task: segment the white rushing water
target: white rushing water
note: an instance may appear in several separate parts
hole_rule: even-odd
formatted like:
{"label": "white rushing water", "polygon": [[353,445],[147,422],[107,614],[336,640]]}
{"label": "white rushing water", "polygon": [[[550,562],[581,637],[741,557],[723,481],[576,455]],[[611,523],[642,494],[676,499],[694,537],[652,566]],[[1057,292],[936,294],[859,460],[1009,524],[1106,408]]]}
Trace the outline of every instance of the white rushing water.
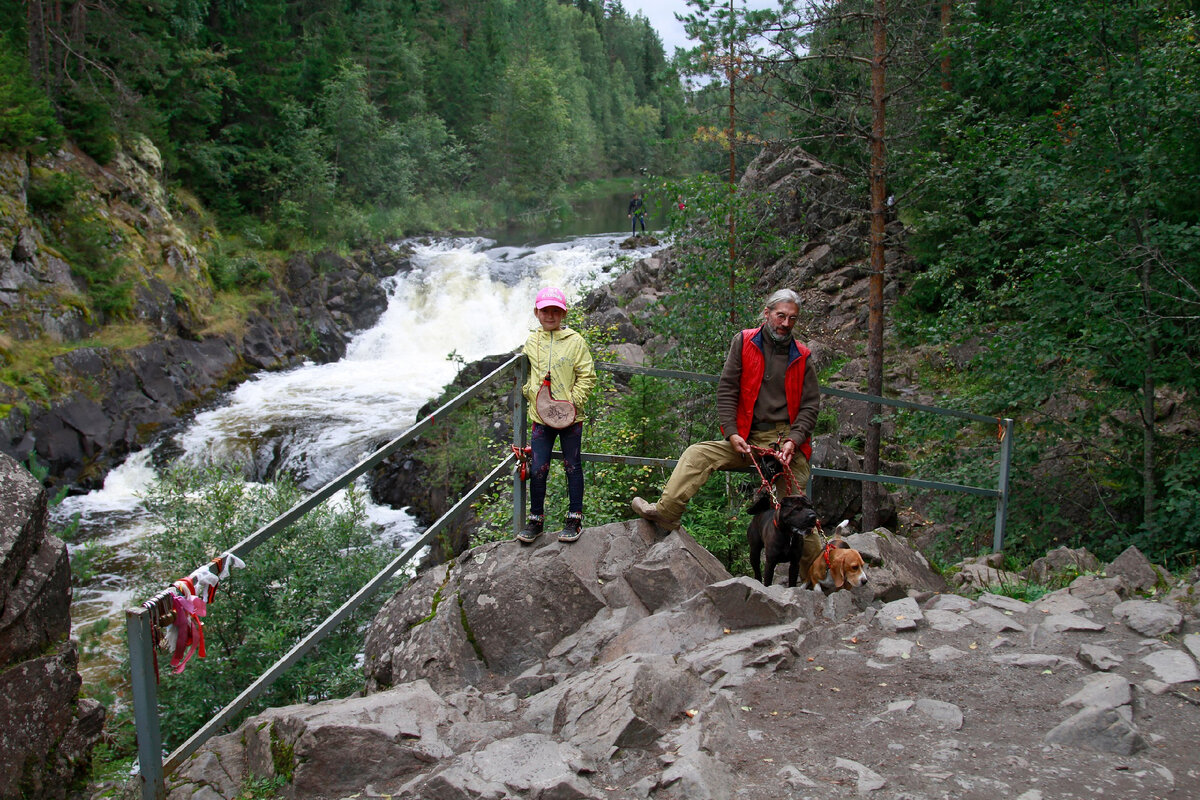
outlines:
{"label": "white rushing water", "polygon": [[[623,236],[600,235],[526,248],[496,247],[489,239],[455,239],[415,245],[411,271],[386,280],[389,304],[376,325],[355,335],[341,361],[320,365],[310,363],[284,372],[260,373],[242,384],[175,434],[168,450],[193,463],[216,461],[241,464],[249,476],[262,476],[279,469],[292,472],[306,489],[315,490],[415,423],[418,410],[454,378],[461,364],[516,349],[536,323],[532,300],[541,286],[560,285],[574,302],[594,284],[608,279],[603,270],[622,255],[641,256],[646,253],[618,249]],[[75,592],[72,612],[76,630],[106,619],[116,623],[134,595],[126,576],[136,562],[135,543],[149,532],[150,523],[141,509],[141,497],[157,476],[150,448],[134,455],[107,476],[103,489],[65,500],[52,513],[60,525],[78,514],[83,544],[71,546],[73,557],[86,548],[95,554],[97,578]],[[382,538],[401,547],[420,533],[408,512],[368,503],[368,514]]]}

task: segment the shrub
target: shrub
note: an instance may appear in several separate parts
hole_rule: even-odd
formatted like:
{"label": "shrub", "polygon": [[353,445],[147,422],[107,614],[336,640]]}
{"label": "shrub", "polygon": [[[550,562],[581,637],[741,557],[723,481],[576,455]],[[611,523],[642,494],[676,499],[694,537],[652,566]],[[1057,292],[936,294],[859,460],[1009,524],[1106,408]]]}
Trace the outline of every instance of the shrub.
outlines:
{"label": "shrub", "polygon": [[[183,674],[172,675],[165,659],[161,660],[160,704],[164,741],[173,748],[204,723],[213,712],[230,701],[285,652],[368,581],[387,561],[390,553],[371,539],[361,495],[351,488],[340,505],[323,504],[248,556],[246,569],[236,571],[221,585],[204,624],[207,659],[191,658]],[[246,484],[232,468],[176,466],[150,489],[145,503],[160,530],[145,542],[157,582],[148,594],[224,552],[301,499],[302,491],[286,476],[272,485]],[[325,639],[316,650],[282,676],[246,713],[252,713],[263,708],[348,695],[362,686],[356,658],[362,646],[361,629],[369,619],[369,611],[359,611]]]}

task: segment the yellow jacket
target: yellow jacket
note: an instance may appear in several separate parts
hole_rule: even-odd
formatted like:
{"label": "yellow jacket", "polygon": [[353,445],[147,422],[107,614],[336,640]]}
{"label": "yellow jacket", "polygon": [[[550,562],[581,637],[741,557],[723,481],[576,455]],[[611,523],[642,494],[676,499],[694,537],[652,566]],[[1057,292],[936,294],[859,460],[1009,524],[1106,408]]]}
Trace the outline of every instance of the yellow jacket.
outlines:
{"label": "yellow jacket", "polygon": [[596,382],[596,375],[590,350],[582,335],[572,329],[564,327],[555,331],[546,331],[540,328],[531,332],[524,345],[523,352],[529,360],[530,367],[529,376],[523,388],[523,393],[528,402],[528,415],[537,424],[544,424],[535,409],[535,399],[548,369],[551,375],[551,393],[557,399],[568,400],[575,404],[578,412],[577,421],[583,419],[582,408]]}

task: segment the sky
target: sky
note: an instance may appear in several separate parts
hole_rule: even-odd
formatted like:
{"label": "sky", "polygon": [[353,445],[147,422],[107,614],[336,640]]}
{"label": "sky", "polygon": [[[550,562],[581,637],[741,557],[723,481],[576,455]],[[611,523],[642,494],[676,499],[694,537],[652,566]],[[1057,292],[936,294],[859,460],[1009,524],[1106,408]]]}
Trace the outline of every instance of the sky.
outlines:
{"label": "sky", "polygon": [[[674,13],[685,14],[695,10],[688,6],[686,0],[622,0],[623,7],[632,15],[639,12],[647,18],[658,33],[663,42],[665,54],[669,58],[673,56],[676,47],[693,47],[695,43],[687,39],[682,24],[675,19]],[[767,8],[777,4],[772,0],[736,0],[738,6],[753,8]]]}

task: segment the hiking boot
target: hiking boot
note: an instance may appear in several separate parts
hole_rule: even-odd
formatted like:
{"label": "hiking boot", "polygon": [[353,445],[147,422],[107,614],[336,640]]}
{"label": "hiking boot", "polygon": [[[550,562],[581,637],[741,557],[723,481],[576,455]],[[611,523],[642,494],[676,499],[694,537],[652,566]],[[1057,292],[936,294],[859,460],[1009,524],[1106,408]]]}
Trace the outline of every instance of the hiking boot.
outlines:
{"label": "hiking boot", "polygon": [[657,509],[656,504],[650,503],[639,497],[635,497],[631,503],[632,510],[639,516],[644,519],[653,523],[666,530],[673,530],[679,526],[681,520],[668,518]]}
{"label": "hiking boot", "polygon": [[558,541],[568,543],[577,541],[580,537],[582,532],[582,512],[569,512],[565,521],[563,530],[558,534]]}
{"label": "hiking boot", "polygon": [[544,515],[529,515],[526,523],[523,529],[518,533],[516,538],[521,542],[526,544],[531,543],[543,532],[544,520]]}

